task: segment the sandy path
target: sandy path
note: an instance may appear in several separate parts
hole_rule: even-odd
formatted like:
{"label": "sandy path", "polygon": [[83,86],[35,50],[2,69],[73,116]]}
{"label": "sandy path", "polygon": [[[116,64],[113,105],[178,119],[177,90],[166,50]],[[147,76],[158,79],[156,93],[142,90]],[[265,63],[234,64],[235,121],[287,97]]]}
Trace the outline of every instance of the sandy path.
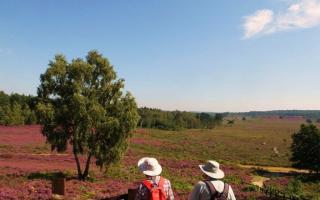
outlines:
{"label": "sandy path", "polygon": [[[243,168],[250,169],[260,169],[265,170],[269,172],[276,173],[290,173],[294,172],[299,173],[308,173],[308,170],[304,170],[288,167],[282,167],[266,166],[248,165],[240,165],[242,164],[238,165]],[[263,187],[265,181],[269,180],[270,178],[264,176],[254,175],[252,178],[251,183],[259,187]]]}
{"label": "sandy path", "polygon": [[269,166],[265,166],[249,165],[243,165],[239,164],[240,167],[244,168],[259,169],[265,170],[269,172],[280,173],[288,173],[293,172],[302,173],[306,173],[310,172],[308,170],[304,170],[288,167],[281,167]]}
{"label": "sandy path", "polygon": [[259,187],[263,187],[264,182],[270,179],[270,178],[265,177],[261,176],[256,176],[256,175],[252,177],[251,184],[255,185]]}

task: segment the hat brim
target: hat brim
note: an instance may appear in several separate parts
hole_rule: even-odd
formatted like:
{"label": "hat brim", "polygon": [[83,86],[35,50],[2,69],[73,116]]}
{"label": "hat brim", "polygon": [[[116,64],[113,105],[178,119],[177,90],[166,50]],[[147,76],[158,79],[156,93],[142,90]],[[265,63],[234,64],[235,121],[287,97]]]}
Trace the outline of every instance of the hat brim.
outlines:
{"label": "hat brim", "polygon": [[148,176],[157,176],[161,174],[162,170],[162,168],[160,164],[156,165],[153,170],[146,170],[145,167],[144,163],[146,159],[149,159],[147,158],[143,158],[139,160],[138,163],[138,167],[140,171],[144,174]]}
{"label": "hat brim", "polygon": [[206,174],[208,176],[215,179],[221,179],[225,176],[223,171],[221,169],[217,169],[217,171],[215,172],[209,172],[203,169],[204,165],[199,165],[200,168],[202,172]]}

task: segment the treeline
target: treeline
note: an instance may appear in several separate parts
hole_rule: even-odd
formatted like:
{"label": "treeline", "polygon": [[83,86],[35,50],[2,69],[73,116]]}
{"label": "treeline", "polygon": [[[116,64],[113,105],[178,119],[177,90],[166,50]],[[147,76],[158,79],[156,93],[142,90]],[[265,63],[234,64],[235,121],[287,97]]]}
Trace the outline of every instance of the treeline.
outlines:
{"label": "treeline", "polygon": [[[138,109],[140,120],[138,124],[139,127],[148,128],[155,128],[167,130],[172,130],[191,129],[196,128],[211,129],[218,125],[222,123],[223,119],[223,115],[221,114],[195,113],[191,112],[171,111],[163,111],[159,109],[153,109],[144,107]],[[35,113],[36,97],[29,95],[28,96],[15,93],[9,95],[0,90],[0,125],[13,125],[36,124],[38,120]]]}
{"label": "treeline", "polygon": [[231,113],[229,114],[238,115],[252,117],[271,116],[279,116],[284,117],[301,116],[306,118],[315,119],[320,119],[320,110],[275,110],[273,111],[255,111],[239,113]]}
{"label": "treeline", "polygon": [[36,97],[17,94],[16,93],[9,95],[5,93],[2,91],[0,91],[0,125],[16,125],[33,124],[37,123],[37,119],[34,111],[35,103],[35,98]]}
{"label": "treeline", "polygon": [[163,111],[159,109],[148,108],[144,107],[145,108],[139,108],[138,113],[139,111],[140,119],[138,126],[144,128],[155,128],[167,130],[193,129],[194,128],[211,129],[218,125],[222,123],[223,119],[223,115],[221,114],[196,113],[191,112],[171,111]]}

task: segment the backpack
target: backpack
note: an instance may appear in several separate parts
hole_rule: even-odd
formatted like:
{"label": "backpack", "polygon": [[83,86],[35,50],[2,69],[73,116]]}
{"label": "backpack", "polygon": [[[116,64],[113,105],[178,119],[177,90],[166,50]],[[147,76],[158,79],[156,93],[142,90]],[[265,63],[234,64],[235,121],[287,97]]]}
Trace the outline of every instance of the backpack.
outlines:
{"label": "backpack", "polygon": [[229,191],[229,185],[226,183],[224,183],[224,188],[222,192],[223,193],[219,193],[215,188],[213,184],[209,181],[205,181],[206,186],[208,187],[211,195],[211,200],[227,200]]}
{"label": "backpack", "polygon": [[148,189],[150,193],[150,200],[166,200],[166,195],[164,191],[163,184],[164,186],[164,180],[161,176],[158,185],[154,185],[147,180],[144,180],[143,183]]}

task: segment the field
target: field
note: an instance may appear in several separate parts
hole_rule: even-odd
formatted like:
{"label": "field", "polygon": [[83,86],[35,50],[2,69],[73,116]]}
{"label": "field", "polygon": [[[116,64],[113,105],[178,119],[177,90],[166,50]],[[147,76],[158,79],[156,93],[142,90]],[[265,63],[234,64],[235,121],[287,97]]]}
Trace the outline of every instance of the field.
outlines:
{"label": "field", "polygon": [[[143,177],[138,171],[136,165],[138,159],[144,156],[152,156],[157,158],[164,169],[163,175],[171,180],[173,186],[176,199],[185,199],[195,183],[202,178],[198,166],[210,158],[222,162],[222,168],[226,174],[226,181],[231,184],[235,192],[237,199],[266,199],[263,195],[251,190],[247,184],[258,180],[267,175],[265,184],[273,184],[279,188],[286,189],[282,186],[288,184],[292,178],[292,174],[280,173],[259,173],[264,170],[255,170],[245,166],[251,165],[264,167],[269,166],[283,167],[280,169],[287,169],[290,165],[289,159],[290,155],[291,134],[298,130],[300,125],[305,120],[299,119],[257,118],[258,119],[238,120],[232,125],[223,125],[212,130],[199,130],[165,131],[150,129],[137,129],[130,140],[128,150],[122,161],[111,166],[105,171],[101,171],[92,165],[89,182],[80,182],[75,179],[75,162],[70,151],[60,154],[50,151],[50,147],[41,135],[40,126],[20,126],[12,127],[0,126],[0,199],[49,199],[51,195],[51,183],[49,179],[53,176],[53,172],[62,171],[67,175],[67,199],[99,199],[125,193],[128,188],[134,188]],[[319,188],[317,184],[309,183],[302,186],[306,192]]]}

